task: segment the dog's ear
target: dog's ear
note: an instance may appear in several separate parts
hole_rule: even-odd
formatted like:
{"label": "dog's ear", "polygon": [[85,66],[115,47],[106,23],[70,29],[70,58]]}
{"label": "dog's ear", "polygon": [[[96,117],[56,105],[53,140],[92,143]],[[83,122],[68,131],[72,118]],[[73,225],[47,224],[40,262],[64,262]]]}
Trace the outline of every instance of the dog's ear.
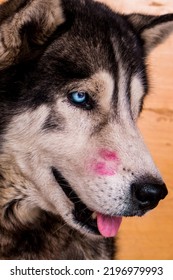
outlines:
{"label": "dog's ear", "polygon": [[137,14],[132,14],[127,16],[128,19],[131,23],[136,32],[140,35],[144,44],[146,54],[147,54],[155,47],[166,39],[173,31],[173,14],[168,14],[160,16],[153,16]]}
{"label": "dog's ear", "polygon": [[0,69],[5,68],[18,61],[19,57],[23,57],[28,56],[38,48],[38,46],[42,46],[47,40],[59,25],[60,25],[65,21],[61,4],[61,0],[18,0],[9,0],[0,5]]}

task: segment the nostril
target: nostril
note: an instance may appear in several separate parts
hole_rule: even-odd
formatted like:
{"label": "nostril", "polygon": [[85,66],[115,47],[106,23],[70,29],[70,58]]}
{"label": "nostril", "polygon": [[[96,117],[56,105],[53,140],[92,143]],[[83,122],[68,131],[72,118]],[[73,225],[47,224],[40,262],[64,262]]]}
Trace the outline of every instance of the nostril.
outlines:
{"label": "nostril", "polygon": [[164,199],[168,192],[166,187],[165,184],[159,184],[141,183],[133,183],[132,186],[132,190],[133,196],[138,203],[140,207],[144,208],[142,209],[148,208],[146,209],[151,209],[155,207],[161,199]]}

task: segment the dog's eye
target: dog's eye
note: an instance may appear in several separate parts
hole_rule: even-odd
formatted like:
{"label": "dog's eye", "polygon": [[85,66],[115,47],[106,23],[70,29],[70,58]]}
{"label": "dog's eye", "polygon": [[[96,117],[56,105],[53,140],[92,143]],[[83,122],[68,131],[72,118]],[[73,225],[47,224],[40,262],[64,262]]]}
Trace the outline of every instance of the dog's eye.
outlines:
{"label": "dog's eye", "polygon": [[74,92],[72,93],[71,94],[71,100],[75,103],[80,104],[86,102],[88,99],[88,94],[84,92]]}
{"label": "dog's eye", "polygon": [[84,109],[91,110],[93,107],[93,103],[94,103],[93,101],[87,92],[81,91],[75,91],[70,93],[69,92],[68,98],[71,104],[72,104],[78,107],[82,107]]}

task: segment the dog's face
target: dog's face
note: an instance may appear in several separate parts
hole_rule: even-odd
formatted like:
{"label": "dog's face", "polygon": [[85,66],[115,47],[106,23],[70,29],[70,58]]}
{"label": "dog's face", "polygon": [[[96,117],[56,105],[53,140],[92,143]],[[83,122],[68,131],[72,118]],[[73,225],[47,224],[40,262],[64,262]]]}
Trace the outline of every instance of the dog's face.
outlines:
{"label": "dog's face", "polygon": [[[7,72],[10,77],[4,87],[7,93],[2,95],[7,105],[3,110],[6,114],[11,109],[11,116],[8,120],[3,135],[3,150],[12,158],[22,174],[34,185],[27,192],[29,208],[38,207],[62,216],[65,222],[82,232],[98,234],[108,237],[116,234],[121,221],[122,216],[142,215],[157,205],[160,200],[166,196],[167,190],[136,126],[136,122],[142,108],[144,98],[147,93],[148,87],[145,64],[146,55],[164,36],[170,32],[172,26],[173,16],[153,17],[148,17],[137,15],[123,16],[115,14],[103,5],[89,1],[57,1],[50,1],[49,5],[43,2],[44,15],[51,23],[50,32],[53,25],[53,17],[49,19],[51,6],[56,13],[56,19],[59,12],[60,23],[56,23],[51,35],[43,36],[41,22],[26,24],[26,34],[22,37],[25,41],[32,36],[29,32],[39,31],[36,37],[33,32],[33,41],[27,44],[27,51],[23,51],[22,39],[16,52],[10,46],[9,38],[13,33],[6,35],[9,22],[2,23],[1,29],[3,38],[2,42],[8,42],[9,47],[4,43],[3,48],[7,47],[3,55],[2,71],[3,81]],[[39,1],[32,1],[28,9],[33,10],[35,3],[40,4]],[[30,45],[33,53],[32,60],[28,59]],[[16,17],[25,14],[22,7]],[[17,64],[11,69],[10,65],[16,60]],[[43,46],[39,46],[41,37]]]}

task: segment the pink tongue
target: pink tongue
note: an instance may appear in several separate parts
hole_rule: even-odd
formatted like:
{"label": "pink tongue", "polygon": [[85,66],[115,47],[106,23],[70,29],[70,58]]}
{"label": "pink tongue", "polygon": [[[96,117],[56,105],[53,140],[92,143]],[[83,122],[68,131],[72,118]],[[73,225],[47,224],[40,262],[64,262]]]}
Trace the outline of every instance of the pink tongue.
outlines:
{"label": "pink tongue", "polygon": [[122,221],[122,218],[120,217],[113,217],[105,215],[98,213],[97,214],[97,223],[98,229],[102,236],[107,237],[114,237],[117,233],[119,228]]}

